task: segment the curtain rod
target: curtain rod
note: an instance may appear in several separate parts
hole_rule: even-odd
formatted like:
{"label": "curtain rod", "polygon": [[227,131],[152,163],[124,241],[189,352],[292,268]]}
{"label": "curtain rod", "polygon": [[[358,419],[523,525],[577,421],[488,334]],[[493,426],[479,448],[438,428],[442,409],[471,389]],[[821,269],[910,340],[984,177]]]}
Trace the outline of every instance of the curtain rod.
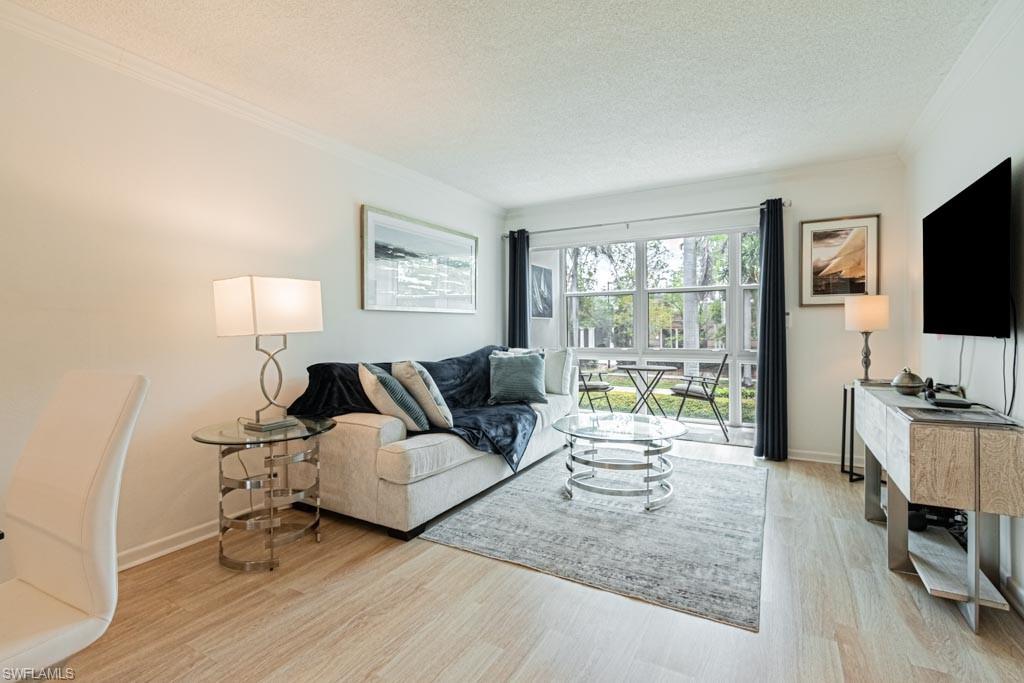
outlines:
{"label": "curtain rod", "polygon": [[[622,221],[565,227],[534,231],[530,231],[530,234],[541,234],[583,229],[600,228],[625,224],[628,226],[633,224],[690,217],[710,215],[760,209],[764,203],[757,205],[678,214]],[[792,204],[792,200],[783,200],[783,206],[789,208]],[[503,234],[501,239],[508,239],[507,234]]]}

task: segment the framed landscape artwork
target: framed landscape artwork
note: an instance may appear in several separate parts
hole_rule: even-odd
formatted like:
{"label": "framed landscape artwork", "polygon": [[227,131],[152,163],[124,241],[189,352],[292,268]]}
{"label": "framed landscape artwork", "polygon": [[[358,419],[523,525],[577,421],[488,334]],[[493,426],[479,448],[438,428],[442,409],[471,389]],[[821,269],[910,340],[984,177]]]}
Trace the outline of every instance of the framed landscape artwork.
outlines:
{"label": "framed landscape artwork", "polygon": [[801,222],[801,306],[818,305],[841,305],[847,295],[878,294],[878,236],[879,214]]}
{"label": "framed landscape artwork", "polygon": [[552,269],[545,267],[531,264],[530,288],[531,292],[531,317],[549,319],[553,317],[552,274]]}
{"label": "framed landscape artwork", "polygon": [[476,312],[476,287],[478,240],[474,236],[377,208],[364,205],[362,211],[362,303],[365,310],[471,313]]}

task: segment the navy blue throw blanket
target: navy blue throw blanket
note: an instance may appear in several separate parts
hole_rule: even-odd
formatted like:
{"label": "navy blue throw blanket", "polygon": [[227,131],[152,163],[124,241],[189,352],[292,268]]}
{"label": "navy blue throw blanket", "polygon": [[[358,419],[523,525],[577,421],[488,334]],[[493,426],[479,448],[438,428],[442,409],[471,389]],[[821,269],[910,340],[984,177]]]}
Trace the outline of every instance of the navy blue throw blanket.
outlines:
{"label": "navy blue throw blanket", "polygon": [[[537,414],[526,404],[487,405],[490,387],[490,370],[489,357],[492,351],[506,347],[488,346],[466,355],[434,362],[420,362],[433,378],[452,413],[453,429],[431,427],[430,432],[454,433],[476,450],[501,455],[515,472],[536,426]],[[289,414],[312,418],[327,418],[354,412],[377,413],[362,388],[358,375],[358,363],[318,363],[308,367],[309,381],[306,391],[287,409]],[[374,363],[390,373],[391,363]]]}

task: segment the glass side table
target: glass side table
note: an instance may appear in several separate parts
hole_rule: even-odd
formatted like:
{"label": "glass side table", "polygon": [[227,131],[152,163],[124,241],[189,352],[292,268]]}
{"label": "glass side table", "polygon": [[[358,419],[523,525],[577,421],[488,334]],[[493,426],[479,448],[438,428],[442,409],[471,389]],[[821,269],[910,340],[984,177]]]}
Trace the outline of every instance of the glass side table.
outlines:
{"label": "glass side table", "polygon": [[[320,542],[320,482],[319,435],[335,427],[334,419],[314,420],[300,419],[299,425],[269,432],[248,431],[237,420],[202,427],[191,435],[196,442],[219,446],[219,563],[228,568],[241,571],[266,571],[275,569],[281,563],[275,550],[311,534]],[[229,531],[252,532],[265,536],[263,541],[264,557],[256,559],[240,559],[228,556],[224,550],[224,541]],[[248,493],[250,510],[233,515],[225,513],[225,498],[234,492]],[[286,521],[284,513],[301,501],[313,506],[309,520],[304,522]],[[312,479],[312,484],[303,488],[293,488],[289,482],[291,467],[303,467],[308,470],[306,480]],[[234,455],[246,476],[235,479],[225,475],[225,459]],[[261,462],[245,461],[242,455],[251,449],[266,449]]]}

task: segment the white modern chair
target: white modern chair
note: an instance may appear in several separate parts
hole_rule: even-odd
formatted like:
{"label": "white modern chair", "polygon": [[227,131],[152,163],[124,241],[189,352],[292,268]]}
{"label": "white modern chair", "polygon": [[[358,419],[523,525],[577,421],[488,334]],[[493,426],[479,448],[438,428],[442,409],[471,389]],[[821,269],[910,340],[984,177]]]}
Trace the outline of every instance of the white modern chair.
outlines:
{"label": "white modern chair", "polygon": [[118,501],[125,455],[149,385],[143,376],[80,371],[66,374],[38,421],[16,466],[7,496],[7,540],[13,556],[16,578],[0,584],[0,669],[37,670],[56,665],[95,641],[105,632],[113,616],[118,596],[116,534]]}

